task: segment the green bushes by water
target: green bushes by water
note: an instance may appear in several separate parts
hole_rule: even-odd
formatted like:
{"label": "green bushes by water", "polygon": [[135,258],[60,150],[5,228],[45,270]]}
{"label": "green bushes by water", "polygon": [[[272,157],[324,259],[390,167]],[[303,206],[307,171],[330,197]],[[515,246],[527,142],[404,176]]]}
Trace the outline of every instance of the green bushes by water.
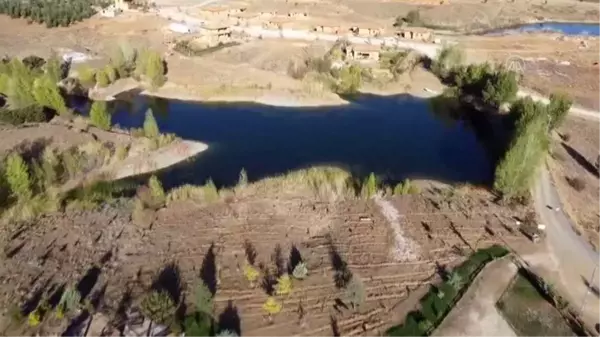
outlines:
{"label": "green bushes by water", "polygon": [[453,270],[449,278],[437,286],[431,286],[430,290],[420,301],[421,307],[421,311],[412,311],[407,315],[404,323],[393,327],[387,330],[386,335],[391,336],[427,336],[437,327],[461,297],[463,293],[467,290],[472,281],[485,265],[493,260],[504,256],[508,254],[508,250],[501,246],[495,245],[488,248],[478,250],[474,253],[464,262]]}
{"label": "green bushes by water", "polygon": [[0,62],[0,94],[6,96],[6,105],[2,108],[0,120],[17,125],[24,122],[37,122],[46,120],[48,116],[44,112],[44,107],[61,114],[70,114],[57,82],[63,78],[62,65],[55,54],[46,61],[37,57],[28,57],[22,60],[15,58]]}

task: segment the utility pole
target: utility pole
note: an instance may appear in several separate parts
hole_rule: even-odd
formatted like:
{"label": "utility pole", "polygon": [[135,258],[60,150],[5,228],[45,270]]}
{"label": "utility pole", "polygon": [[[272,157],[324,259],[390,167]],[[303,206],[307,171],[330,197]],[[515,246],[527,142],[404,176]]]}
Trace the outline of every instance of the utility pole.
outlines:
{"label": "utility pole", "polygon": [[580,314],[583,315],[583,312],[585,305],[587,297],[592,289],[595,285],[594,280],[598,266],[597,264],[594,268],[591,279],[587,287],[587,290],[582,300],[582,302],[580,310]]}

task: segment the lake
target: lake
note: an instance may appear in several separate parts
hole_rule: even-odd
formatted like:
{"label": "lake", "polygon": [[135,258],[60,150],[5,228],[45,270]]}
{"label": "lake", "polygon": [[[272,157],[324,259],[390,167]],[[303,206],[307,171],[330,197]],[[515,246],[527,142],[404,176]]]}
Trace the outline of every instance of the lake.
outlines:
{"label": "lake", "polygon": [[277,107],[251,103],[199,103],[138,96],[114,103],[113,122],[127,128],[142,126],[146,108],[151,107],[162,132],[174,133],[180,137],[208,143],[209,149],[190,161],[175,166],[160,174],[165,185],[170,187],[186,183],[203,184],[210,176],[218,186],[228,186],[236,183],[242,168],[246,170],[250,181],[312,166],[329,165],[344,168],[361,177],[373,172],[391,183],[403,179],[431,179],[446,182],[465,182],[482,183],[489,182],[492,176],[493,166],[482,144],[477,138],[467,122],[432,112],[427,100],[405,95],[384,97],[372,95],[361,95],[348,105],[331,107]]}
{"label": "lake", "polygon": [[539,23],[525,24],[502,28],[492,30],[484,33],[484,35],[501,35],[514,33],[533,32],[556,32],[572,36],[582,35],[585,36],[600,36],[600,25],[597,23],[578,23],[556,22],[545,22]]}

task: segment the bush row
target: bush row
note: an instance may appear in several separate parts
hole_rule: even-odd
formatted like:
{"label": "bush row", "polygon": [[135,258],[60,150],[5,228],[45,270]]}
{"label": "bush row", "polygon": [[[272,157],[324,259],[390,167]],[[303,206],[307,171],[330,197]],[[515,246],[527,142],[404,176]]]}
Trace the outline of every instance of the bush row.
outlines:
{"label": "bush row", "polygon": [[488,248],[478,250],[474,253],[464,262],[453,270],[446,279],[439,286],[431,286],[430,290],[420,301],[421,307],[421,311],[412,311],[407,315],[404,323],[389,329],[386,334],[389,336],[425,336],[432,332],[440,323],[466,291],[475,277],[483,268],[488,263],[509,253],[507,249],[499,245],[495,245]]}
{"label": "bush row", "polygon": [[94,1],[90,0],[61,0],[57,1],[33,0],[28,1],[10,0],[0,0],[0,14],[4,14],[9,15],[13,18],[27,18],[30,22],[45,23],[48,28],[60,26],[66,27],[73,23],[78,22],[93,16],[97,12],[93,9]]}

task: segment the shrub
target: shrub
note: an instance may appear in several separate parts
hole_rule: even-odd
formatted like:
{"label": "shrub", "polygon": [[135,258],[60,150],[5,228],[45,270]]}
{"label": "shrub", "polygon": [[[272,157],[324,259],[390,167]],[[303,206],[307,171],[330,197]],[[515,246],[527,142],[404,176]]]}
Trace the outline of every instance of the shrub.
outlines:
{"label": "shrub", "polygon": [[265,312],[269,315],[272,316],[277,314],[281,311],[282,307],[280,303],[276,301],[276,299],[272,297],[268,297],[268,298],[262,307]]}
{"label": "shrub", "polygon": [[289,295],[293,287],[291,277],[287,274],[285,274],[278,278],[277,283],[275,286],[275,290],[277,295]]}
{"label": "shrub", "polygon": [[185,318],[184,324],[184,328],[185,336],[211,336],[212,320],[208,315],[199,312],[195,312]]}
{"label": "shrub", "polygon": [[145,296],[141,303],[141,307],[140,308],[143,315],[156,323],[168,325],[172,323],[176,310],[175,304],[172,299],[166,291],[156,291],[156,290]]}
{"label": "shrub", "polygon": [[219,194],[217,189],[212,179],[209,179],[205,185],[203,187],[204,194],[204,198],[206,202],[213,202],[219,199]]}
{"label": "shrub", "polygon": [[305,278],[308,274],[308,270],[306,264],[303,262],[299,262],[294,268],[292,274],[294,278],[301,280]]}
{"label": "shrub", "polygon": [[164,61],[158,52],[143,50],[138,56],[136,60],[136,64],[135,73],[138,76],[145,76],[150,83],[152,88],[156,89],[161,86],[167,81],[165,76],[166,72]]}
{"label": "shrub", "polygon": [[100,88],[104,88],[108,86],[111,82],[110,81],[109,75],[106,73],[105,69],[101,69],[103,70],[98,70],[95,75],[96,82],[97,84]]}
{"label": "shrub", "polygon": [[243,272],[246,279],[252,284],[257,281],[260,276],[260,273],[256,268],[249,264],[246,264],[243,268]]}
{"label": "shrub", "polygon": [[115,152],[115,156],[117,159],[117,160],[121,161],[127,158],[129,150],[127,146],[120,144],[116,146]]}
{"label": "shrub", "polygon": [[22,157],[17,153],[12,153],[7,157],[5,167],[6,180],[14,196],[21,200],[29,200],[32,196],[31,183],[28,168]]}
{"label": "shrub", "polygon": [[107,103],[103,101],[93,101],[90,111],[90,119],[92,124],[97,127],[103,130],[111,130],[111,116],[107,109]]}
{"label": "shrub", "polygon": [[25,123],[34,123],[47,122],[50,118],[51,115],[45,112],[43,107],[34,105],[19,109],[5,108],[0,108],[0,121],[3,122],[15,125],[19,125]]}
{"label": "shrub", "polygon": [[213,311],[213,300],[211,292],[204,282],[200,280],[196,288],[196,295],[195,308],[197,312],[205,313],[210,315]]}
{"label": "shrub", "polygon": [[160,181],[154,174],[149,180],[148,184],[150,192],[150,194],[155,204],[159,205],[163,205],[166,199],[164,190]]}
{"label": "shrub", "polygon": [[378,182],[376,176],[372,172],[364,182],[363,182],[361,190],[361,196],[366,199],[373,197],[377,192],[378,184]]}
{"label": "shrub", "polygon": [[50,80],[52,84],[56,85],[60,81],[63,79],[61,67],[61,63],[56,53],[54,51],[48,59],[46,63],[45,72],[47,76]]}
{"label": "shrub", "polygon": [[151,108],[146,111],[145,119],[143,124],[143,128],[145,137],[150,138],[157,138],[160,133],[157,123],[154,117]]}
{"label": "shrub", "polygon": [[248,178],[246,170],[243,167],[240,172],[238,181],[237,186],[238,187],[242,188],[247,186],[248,182]]}
{"label": "shrub", "polygon": [[407,13],[407,14],[403,19],[403,21],[413,26],[421,25],[422,23],[419,10],[412,10]]}
{"label": "shrub", "polygon": [[554,93],[550,95],[550,101],[547,107],[548,114],[550,121],[549,129],[553,130],[561,126],[569,112],[572,105],[572,100],[567,94],[563,93]]}
{"label": "shrub", "polygon": [[357,93],[361,86],[362,82],[362,70],[359,66],[355,65],[350,65],[352,66],[341,68],[338,81],[334,87],[334,91],[339,94],[353,94]]}
{"label": "shrub", "polygon": [[399,183],[394,187],[393,194],[396,195],[400,195],[415,194],[419,193],[418,187],[416,186],[407,178],[403,182]]}

